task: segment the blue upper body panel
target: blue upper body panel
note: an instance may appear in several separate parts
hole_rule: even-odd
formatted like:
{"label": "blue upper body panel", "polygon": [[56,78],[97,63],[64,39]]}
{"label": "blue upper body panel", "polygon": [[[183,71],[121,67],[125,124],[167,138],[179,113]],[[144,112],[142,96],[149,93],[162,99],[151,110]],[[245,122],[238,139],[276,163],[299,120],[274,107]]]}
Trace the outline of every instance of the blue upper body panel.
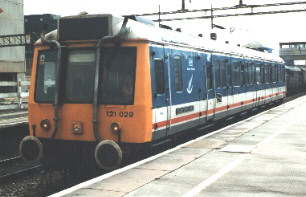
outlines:
{"label": "blue upper body panel", "polygon": [[[245,92],[256,91],[274,87],[280,87],[285,85],[284,80],[284,64],[272,62],[265,62],[261,60],[256,60],[232,55],[199,51],[180,47],[157,45],[152,45],[150,48],[150,65],[152,84],[153,108],[186,103],[202,100],[214,98],[217,92],[225,96],[244,93]],[[164,93],[156,94],[156,80],[157,80],[155,71],[154,60],[159,60],[163,62]],[[272,71],[271,67],[280,67],[278,76],[277,82],[271,82]],[[181,63],[181,77],[178,76],[180,73],[175,70],[176,61]],[[207,85],[209,82],[209,75],[207,68],[211,65],[211,89]],[[178,78],[182,80],[182,87],[178,88],[176,87],[178,82],[175,82]],[[221,71],[224,63],[226,70],[217,72],[216,66],[219,65]],[[269,67],[265,73],[265,67]],[[222,82],[217,83],[218,79]],[[269,77],[265,77],[268,73]]]}

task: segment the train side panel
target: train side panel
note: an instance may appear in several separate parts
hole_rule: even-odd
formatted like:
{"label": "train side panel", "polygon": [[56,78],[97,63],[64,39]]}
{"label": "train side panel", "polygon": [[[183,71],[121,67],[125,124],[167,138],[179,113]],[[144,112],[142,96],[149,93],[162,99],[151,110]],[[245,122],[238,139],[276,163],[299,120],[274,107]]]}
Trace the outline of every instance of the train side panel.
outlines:
{"label": "train side panel", "polygon": [[153,131],[153,141],[179,132],[187,129],[197,127],[205,124],[209,121],[215,121],[235,115],[259,106],[265,105],[278,100],[285,96],[285,88],[283,79],[281,77],[281,68],[285,65],[259,60],[253,60],[245,58],[204,52],[172,46],[152,45],[149,53],[154,54],[151,58],[152,94],[153,108],[152,114],[153,118],[152,133]]}

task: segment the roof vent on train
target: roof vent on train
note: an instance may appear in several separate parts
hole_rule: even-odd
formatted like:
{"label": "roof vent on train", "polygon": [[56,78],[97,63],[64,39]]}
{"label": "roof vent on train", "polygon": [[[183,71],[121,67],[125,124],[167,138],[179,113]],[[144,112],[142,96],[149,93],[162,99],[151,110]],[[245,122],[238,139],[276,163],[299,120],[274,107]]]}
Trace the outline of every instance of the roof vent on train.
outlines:
{"label": "roof vent on train", "polygon": [[210,39],[213,40],[217,40],[217,33],[210,33]]}
{"label": "roof vent on train", "polygon": [[254,42],[251,42],[243,46],[243,47],[259,51],[264,52],[272,53],[273,49],[269,47],[265,46],[262,44],[256,41],[252,41]]}
{"label": "roof vent on train", "polygon": [[164,29],[173,30],[173,28],[169,26],[161,24],[160,23],[159,27]]}
{"label": "roof vent on train", "polygon": [[123,18],[114,16],[109,14],[104,14],[102,15],[81,15],[65,17],[60,18],[58,22],[59,36],[59,41],[72,40],[96,40],[100,39],[105,36],[110,36],[114,35],[113,30],[113,26],[124,20]]}
{"label": "roof vent on train", "polygon": [[155,26],[154,22],[152,20],[143,18],[135,15],[127,15],[129,16],[125,16],[123,17],[128,18],[141,23],[151,26]]}

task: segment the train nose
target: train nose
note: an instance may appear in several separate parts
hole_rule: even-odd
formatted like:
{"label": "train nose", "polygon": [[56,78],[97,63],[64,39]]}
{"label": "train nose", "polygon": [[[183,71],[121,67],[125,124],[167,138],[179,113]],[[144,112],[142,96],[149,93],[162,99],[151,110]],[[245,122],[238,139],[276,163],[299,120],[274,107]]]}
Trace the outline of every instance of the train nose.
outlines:
{"label": "train nose", "polygon": [[23,138],[19,146],[19,150],[20,154],[25,161],[29,163],[34,163],[40,161],[43,152],[43,148],[42,144],[39,139],[33,136],[27,136]]}
{"label": "train nose", "polygon": [[99,167],[100,167],[105,170],[111,170],[115,169],[121,164],[122,158],[122,152],[118,144],[113,141],[109,140],[103,140],[96,146],[95,151],[95,160]]}

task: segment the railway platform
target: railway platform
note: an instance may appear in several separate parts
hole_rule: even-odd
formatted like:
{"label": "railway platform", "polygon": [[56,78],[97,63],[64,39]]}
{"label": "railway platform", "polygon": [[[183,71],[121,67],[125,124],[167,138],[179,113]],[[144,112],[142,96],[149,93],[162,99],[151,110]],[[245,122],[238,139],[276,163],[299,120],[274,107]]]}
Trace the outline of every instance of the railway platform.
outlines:
{"label": "railway platform", "polygon": [[65,196],[148,196],[227,196],[302,196],[306,196],[306,119],[305,115],[306,107],[306,95],[297,99],[264,112],[252,117],[186,143],[149,158],[93,179],[52,195],[52,197]]}
{"label": "railway platform", "polygon": [[3,129],[7,128],[22,125],[24,125],[28,124],[28,112],[24,110],[20,111],[19,111],[13,110],[15,111],[11,111],[1,112],[0,110],[0,129]]}

